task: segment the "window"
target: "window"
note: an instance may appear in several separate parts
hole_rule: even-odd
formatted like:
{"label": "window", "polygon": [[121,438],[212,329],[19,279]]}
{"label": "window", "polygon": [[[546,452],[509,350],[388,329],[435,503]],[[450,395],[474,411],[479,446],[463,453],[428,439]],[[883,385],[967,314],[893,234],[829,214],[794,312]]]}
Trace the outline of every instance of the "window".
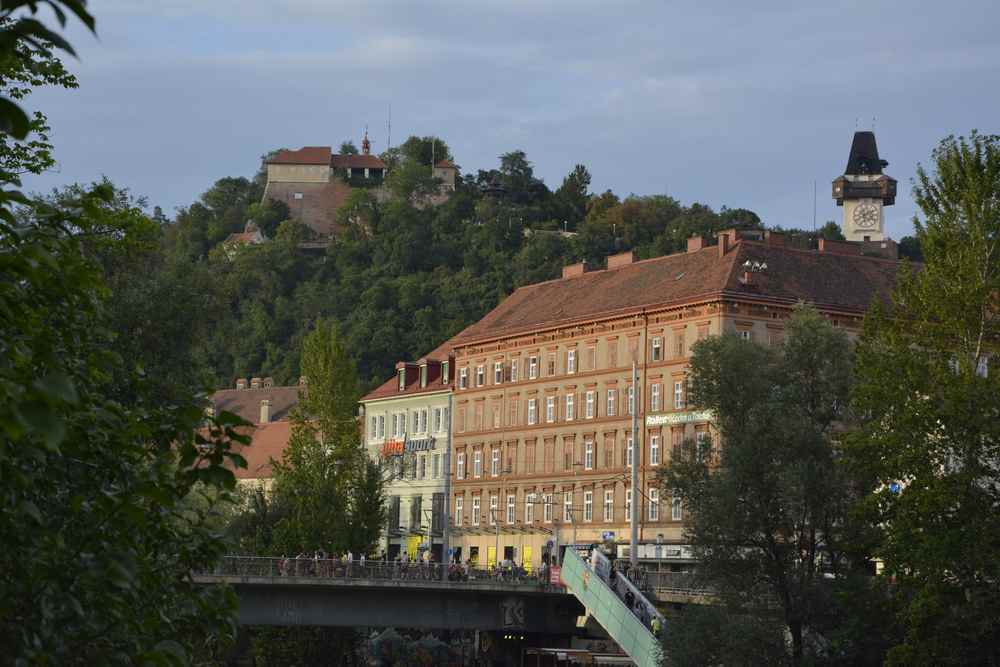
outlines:
{"label": "window", "polygon": [[425,409],[421,411],[421,432],[427,433],[428,428],[428,411],[429,410]]}
{"label": "window", "polygon": [[614,493],[612,489],[606,489],[604,493],[603,520],[606,522],[613,522],[613,505]]}
{"label": "window", "polygon": [[590,440],[586,440],[585,443],[585,466],[584,466],[586,470],[592,470],[594,466],[594,442]]}
{"label": "window", "polygon": [[372,415],[371,420],[371,424],[369,434],[369,439],[373,439],[377,437],[377,417]]}
{"label": "window", "polygon": [[499,448],[493,448],[491,454],[491,476],[496,478],[499,474],[500,468],[500,455],[501,453]]}
{"label": "window", "polygon": [[492,408],[492,425],[495,430],[501,427],[501,408],[499,402]]}
{"label": "window", "polygon": [[456,479],[464,479],[465,475],[465,453],[459,452],[456,456]]}
{"label": "window", "polygon": [[648,495],[649,499],[649,504],[648,517],[650,521],[658,521],[659,509],[659,493],[658,489],[654,487],[649,489]]}
{"label": "window", "polygon": [[547,370],[547,376],[550,377],[555,375],[556,359],[556,354],[552,353],[548,355]]}
{"label": "window", "polygon": [[660,436],[656,435],[650,436],[650,465],[654,466],[660,464]]}
{"label": "window", "polygon": [[419,411],[415,411],[411,413],[410,422],[411,422],[410,433],[416,433],[420,431],[420,415]]}
{"label": "window", "polygon": [[565,398],[565,417],[566,421],[572,421],[574,418],[574,394],[567,394]]}
{"label": "window", "polygon": [[534,522],[534,507],[536,496],[534,493],[526,494],[525,501],[525,518],[524,520],[526,524],[530,524]]}
{"label": "window", "polygon": [[506,516],[506,522],[509,524],[513,524],[515,520],[515,495],[507,495]]}
{"label": "window", "polygon": [[528,375],[529,379],[536,379],[538,374],[538,360],[537,356],[529,356],[529,362]]}
{"label": "window", "polygon": [[398,387],[399,391],[403,391],[405,388],[405,369],[398,369]]}
{"label": "window", "polygon": [[683,381],[675,381],[674,386],[674,409],[683,409],[684,407]]}
{"label": "window", "polygon": [[518,381],[518,359],[512,359],[510,363],[510,378],[512,382]]}
{"label": "window", "polygon": [[683,330],[679,330],[675,332],[675,357],[681,357],[685,356],[685,338]]}
{"label": "window", "polygon": [[464,367],[460,369],[459,382],[459,389],[466,389],[468,386],[468,367]]}
{"label": "window", "polygon": [[606,416],[610,417],[616,415],[616,401],[617,389],[607,389]]}
{"label": "window", "polygon": [[626,442],[626,457],[625,463],[626,467],[631,467],[633,464],[633,456],[634,452],[633,439],[630,435]]}
{"label": "window", "polygon": [[476,365],[476,386],[479,387],[483,386],[485,383],[485,373],[483,365]]}
{"label": "window", "polygon": [[455,511],[454,524],[457,526],[461,526],[463,521],[463,496],[456,496],[455,501]]}
{"label": "window", "polygon": [[497,361],[494,365],[494,384],[498,385],[502,383],[503,379],[503,362]]}
{"label": "window", "polygon": [[651,355],[652,361],[660,361],[662,358],[662,337],[653,337],[651,345]]}
{"label": "window", "polygon": [[531,425],[535,424],[537,420],[536,409],[536,398],[528,399],[527,408],[528,412],[527,417],[527,423]]}
{"label": "window", "polygon": [[589,347],[587,350],[587,370],[596,370],[596,347]]}
{"label": "window", "polygon": [[709,333],[709,325],[700,325],[697,330],[697,340],[702,340],[708,337]]}
{"label": "window", "polygon": [[553,519],[552,502],[552,494],[543,494],[542,498],[543,508],[543,521],[546,523],[551,523]]}
{"label": "window", "polygon": [[584,498],[583,521],[586,522],[591,522],[593,518],[593,491],[588,490],[584,492]]}
{"label": "window", "polygon": [[508,425],[512,426],[518,424],[519,409],[517,397],[511,398],[511,399],[509,410],[509,414]]}
{"label": "window", "polygon": [[585,415],[588,420],[594,417],[594,392],[589,390],[586,394],[586,400]]}
{"label": "window", "polygon": [[546,399],[546,422],[551,423],[555,421],[555,396],[547,396]]}
{"label": "window", "polygon": [[752,330],[748,329],[742,329],[738,331],[738,333],[740,339],[745,342],[752,342]]}
{"label": "window", "polygon": [[633,384],[628,387],[628,405],[627,407],[629,416],[634,413],[635,407],[635,388]]}
{"label": "window", "polygon": [[442,384],[446,384],[450,381],[449,370],[449,361],[443,361],[441,367]]}
{"label": "window", "polygon": [[576,349],[572,349],[567,351],[566,366],[566,373],[571,374],[575,373],[576,369]]}
{"label": "window", "polygon": [[625,507],[626,521],[632,521],[632,498],[633,494],[631,489],[627,489],[625,492]]}
{"label": "window", "polygon": [[480,496],[473,496],[472,501],[472,525],[478,526],[480,524],[481,512],[481,500]]}
{"label": "window", "polygon": [[385,433],[385,415],[379,415],[378,420],[378,438],[383,440]]}
{"label": "window", "polygon": [[426,479],[427,465],[427,458],[424,454],[419,457],[419,479]]}
{"label": "window", "polygon": [[432,474],[434,478],[438,478],[440,474],[440,454],[434,454],[432,462]]}
{"label": "window", "polygon": [[496,525],[498,517],[498,496],[494,495],[490,495],[489,516],[489,521],[490,525]]}
{"label": "window", "polygon": [[426,387],[427,383],[427,365],[420,365],[420,384],[421,388]]}
{"label": "window", "polygon": [[658,382],[650,386],[650,410],[653,412],[657,412],[661,410],[661,386]]}
{"label": "window", "polygon": [[989,370],[989,357],[986,355],[981,355],[977,363],[976,375],[983,378],[987,378]]}
{"label": "window", "polygon": [[563,522],[573,522],[572,507],[573,497],[571,492],[563,491]]}
{"label": "window", "polygon": [[473,469],[474,477],[477,478],[481,477],[482,471],[482,451],[479,449],[474,450]]}
{"label": "window", "polygon": [[699,458],[703,460],[709,456],[711,447],[711,440],[707,431],[696,431],[696,448]]}
{"label": "window", "polygon": [[435,432],[440,432],[441,430],[442,420],[441,408],[434,408],[434,419],[433,423]]}
{"label": "window", "polygon": [[677,521],[682,520],[682,503],[681,499],[676,497],[672,499],[671,516],[672,520]]}
{"label": "window", "polygon": [[398,415],[393,413],[392,418],[392,428],[391,432],[393,437],[397,437],[398,423],[397,425],[398,419]]}

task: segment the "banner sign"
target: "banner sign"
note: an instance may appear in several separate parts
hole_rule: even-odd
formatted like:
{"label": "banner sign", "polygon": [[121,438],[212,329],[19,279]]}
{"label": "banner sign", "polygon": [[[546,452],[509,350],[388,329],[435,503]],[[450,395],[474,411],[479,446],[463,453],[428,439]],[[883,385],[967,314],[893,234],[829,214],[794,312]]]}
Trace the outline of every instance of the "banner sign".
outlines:
{"label": "banner sign", "polygon": [[665,414],[649,415],[646,418],[646,426],[654,426],[684,424],[694,422],[712,421],[713,416],[711,411],[690,411],[688,412],[682,412]]}
{"label": "banner sign", "polygon": [[419,439],[389,440],[382,444],[378,452],[382,458],[388,458],[394,456],[399,456],[410,452],[434,450],[436,447],[436,439],[433,437]]}

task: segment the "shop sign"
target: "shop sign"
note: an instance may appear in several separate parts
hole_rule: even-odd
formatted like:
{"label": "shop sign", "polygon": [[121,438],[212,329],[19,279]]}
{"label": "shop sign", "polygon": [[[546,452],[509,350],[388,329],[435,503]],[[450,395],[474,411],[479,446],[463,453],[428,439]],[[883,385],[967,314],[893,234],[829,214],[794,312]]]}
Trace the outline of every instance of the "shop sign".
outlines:
{"label": "shop sign", "polygon": [[683,424],[697,422],[711,421],[713,416],[711,411],[689,411],[683,412],[664,414],[650,415],[646,416],[646,426],[655,426]]}
{"label": "shop sign", "polygon": [[380,451],[381,458],[386,458],[403,454],[405,450],[405,443],[401,440],[389,440],[382,444]]}
{"label": "shop sign", "polygon": [[404,453],[434,450],[436,447],[436,440],[433,436],[428,438],[399,440],[389,440],[382,444],[379,451],[381,457],[386,458],[403,455]]}

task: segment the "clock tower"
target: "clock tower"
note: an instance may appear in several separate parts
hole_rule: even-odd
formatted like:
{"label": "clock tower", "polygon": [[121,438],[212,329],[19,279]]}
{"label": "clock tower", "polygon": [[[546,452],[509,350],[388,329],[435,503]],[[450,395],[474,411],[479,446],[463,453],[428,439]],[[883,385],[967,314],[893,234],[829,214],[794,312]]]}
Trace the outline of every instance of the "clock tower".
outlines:
{"label": "clock tower", "polygon": [[885,239],[883,207],[893,205],[895,200],[897,181],[881,171],[889,163],[879,158],[874,133],[870,131],[858,131],[854,135],[847,166],[843,175],[833,181],[832,194],[838,206],[843,206],[842,232],[847,241],[880,241]]}

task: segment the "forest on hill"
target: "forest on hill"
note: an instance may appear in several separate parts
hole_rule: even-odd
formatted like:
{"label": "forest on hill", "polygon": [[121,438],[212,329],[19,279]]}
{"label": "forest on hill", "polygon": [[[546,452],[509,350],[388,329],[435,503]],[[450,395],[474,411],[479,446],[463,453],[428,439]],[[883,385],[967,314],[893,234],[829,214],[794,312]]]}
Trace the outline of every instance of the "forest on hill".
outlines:
{"label": "forest on hill", "polygon": [[[376,386],[391,374],[396,360],[417,358],[478,319],[518,286],[559,277],[563,265],[584,260],[600,267],[608,254],[634,249],[643,259],[681,251],[692,234],[712,234],[723,228],[761,228],[762,222],[751,210],[682,203],[671,197],[591,193],[587,167],[577,165],[554,191],[537,177],[524,151],[516,150],[502,155],[496,168],[463,176],[448,203],[435,207],[416,206],[420,193],[436,187],[429,169],[432,149],[438,158],[451,157],[446,141],[436,137],[413,137],[384,157],[390,164],[389,199],[379,203],[369,190],[356,189],[338,213],[347,230],[324,251],[300,249],[310,230],[288,217],[284,204],[261,201],[266,178],[262,169],[253,178],[225,177],[215,182],[196,201],[169,218],[157,207],[149,217],[143,259],[118,273],[117,299],[121,330],[130,332],[123,344],[155,350],[156,367],[144,370],[160,384],[165,398],[192,380],[209,389],[231,386],[236,377],[271,376],[276,383],[292,383],[298,378],[301,341],[321,317],[337,321],[365,389]],[[147,201],[119,188],[106,214],[144,219]],[[240,231],[252,220],[270,241],[225,253],[221,244],[231,233]],[[68,188],[47,197],[52,204],[80,188]],[[821,233],[836,236],[840,230],[829,224]]]}

